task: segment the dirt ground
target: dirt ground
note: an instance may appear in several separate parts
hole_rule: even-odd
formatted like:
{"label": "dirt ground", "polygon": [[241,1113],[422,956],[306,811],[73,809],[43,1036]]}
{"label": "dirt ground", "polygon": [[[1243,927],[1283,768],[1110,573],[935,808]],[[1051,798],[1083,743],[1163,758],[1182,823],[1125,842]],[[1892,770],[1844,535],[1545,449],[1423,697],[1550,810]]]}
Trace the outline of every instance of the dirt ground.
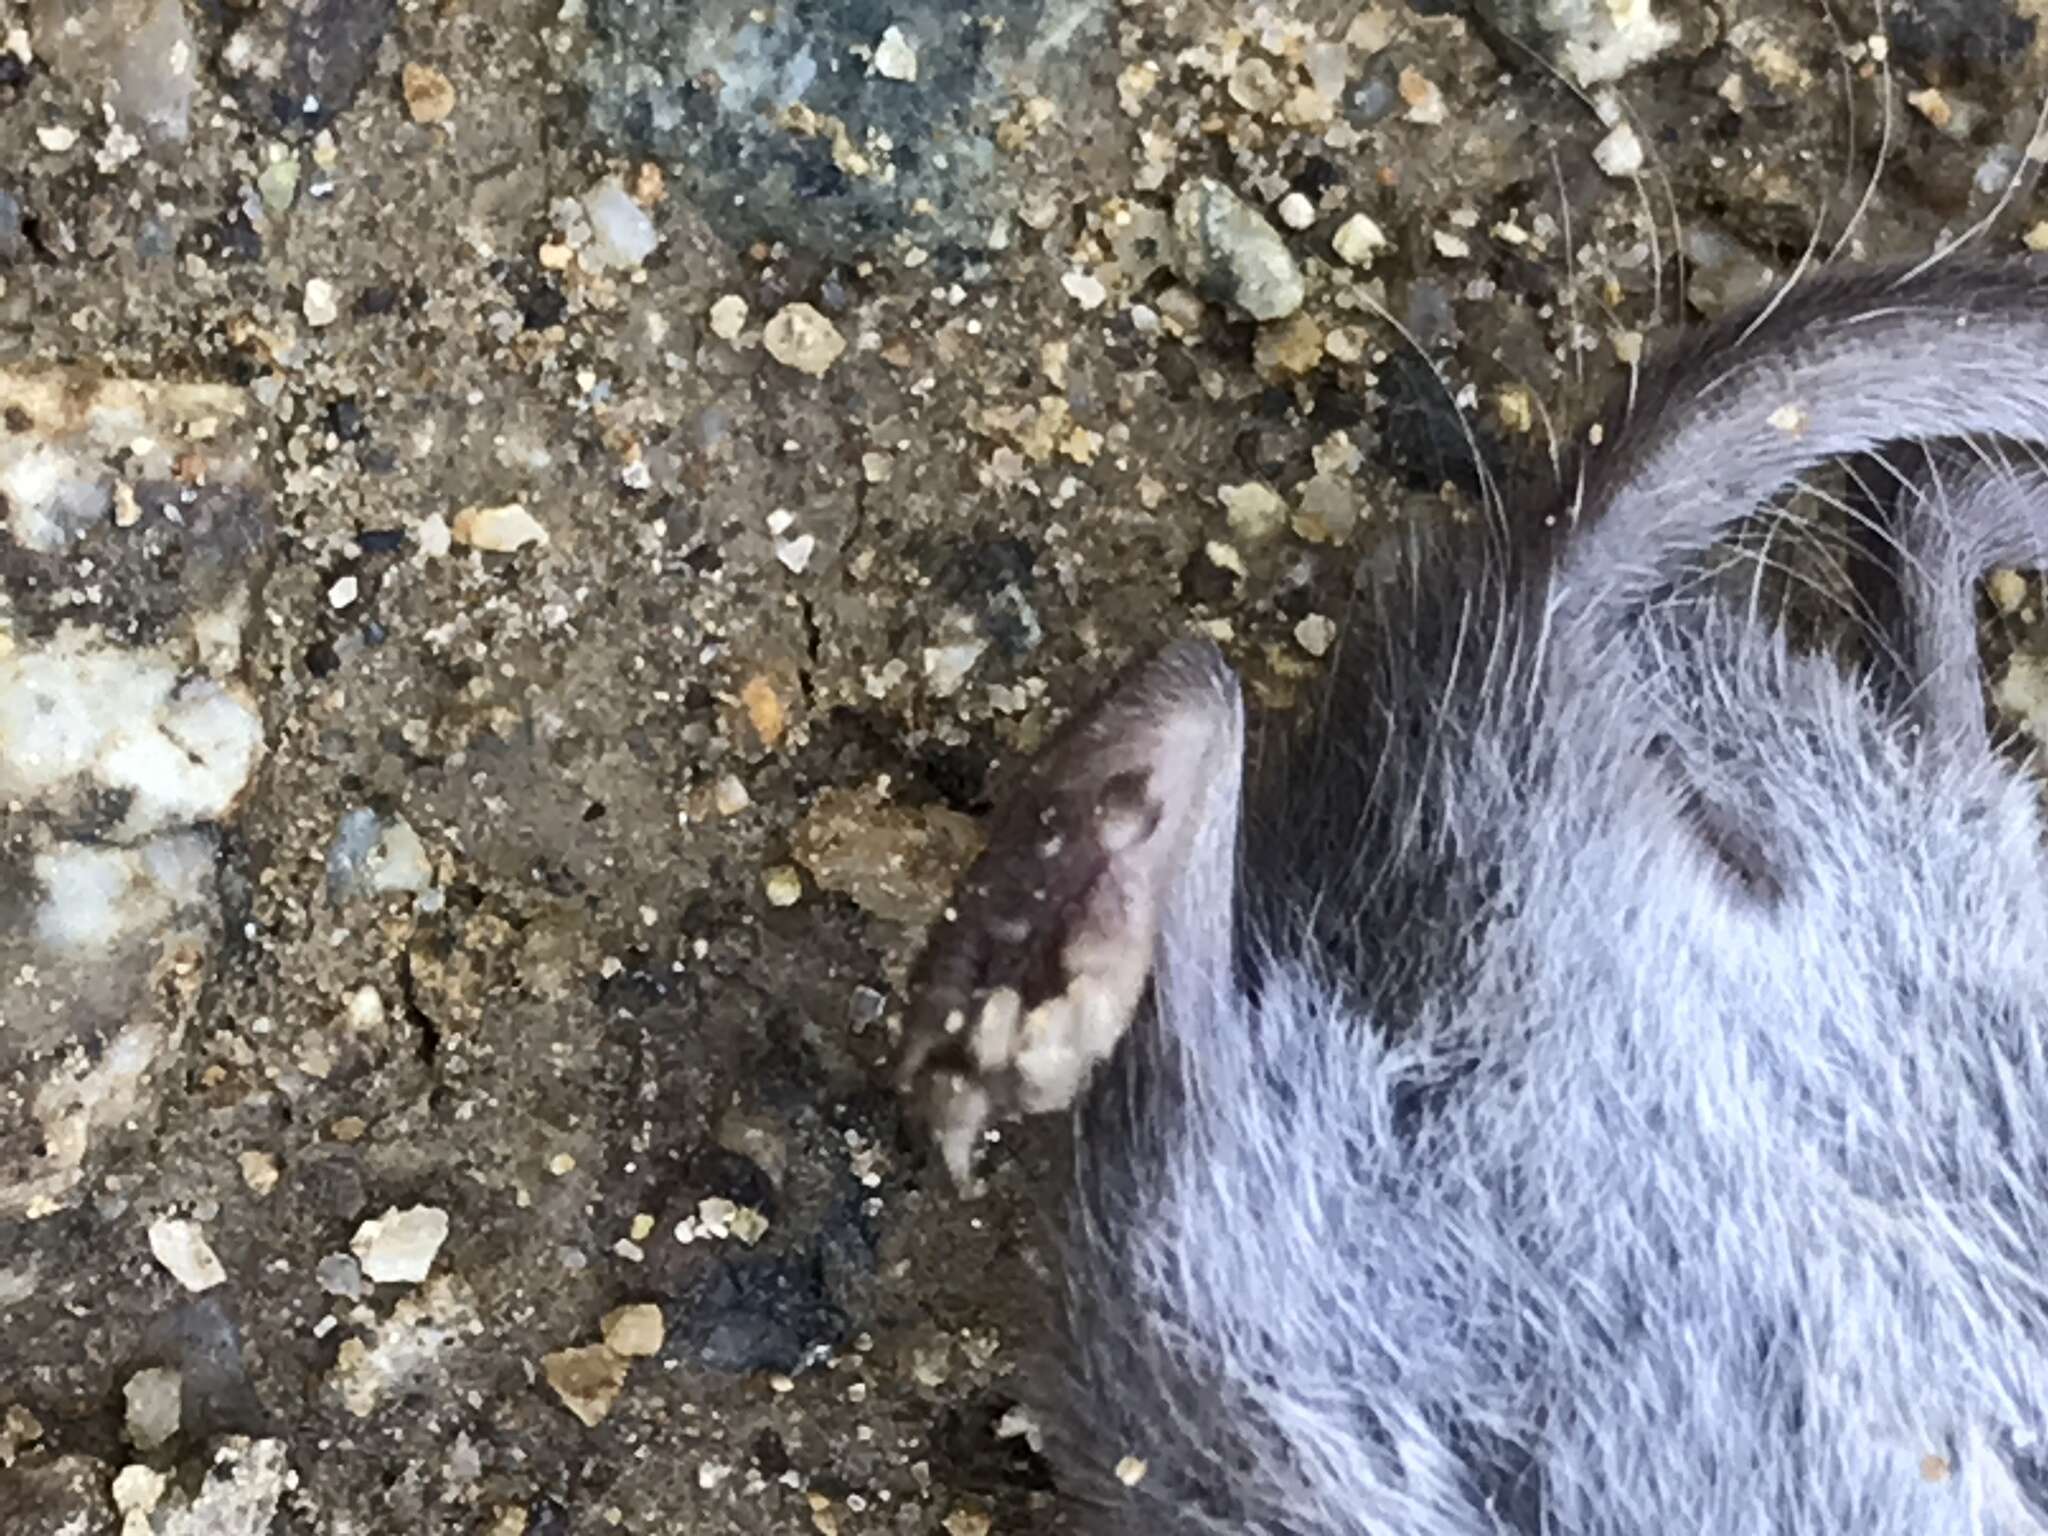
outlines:
{"label": "dirt ground", "polygon": [[[1876,11],[1815,1],[1402,0],[803,0],[781,5],[649,0],[0,0],[0,1526],[10,1536],[170,1533],[1032,1532],[1061,1525],[1052,1479],[1009,1389],[1053,1279],[1042,1215],[1062,1176],[1063,1124],[1005,1132],[982,1201],[960,1202],[902,1126],[882,1081],[908,964],[1002,772],[1118,661],[1189,621],[1219,636],[1263,706],[1288,709],[1394,528],[1471,507],[1472,459],[1539,455],[1665,335],[1824,260],[1925,254],[1971,230],[1987,251],[2048,242],[2028,175],[2048,49],[2031,0],[1912,0]],[[2022,655],[2000,675],[2015,712],[2037,711],[2048,673]]]}

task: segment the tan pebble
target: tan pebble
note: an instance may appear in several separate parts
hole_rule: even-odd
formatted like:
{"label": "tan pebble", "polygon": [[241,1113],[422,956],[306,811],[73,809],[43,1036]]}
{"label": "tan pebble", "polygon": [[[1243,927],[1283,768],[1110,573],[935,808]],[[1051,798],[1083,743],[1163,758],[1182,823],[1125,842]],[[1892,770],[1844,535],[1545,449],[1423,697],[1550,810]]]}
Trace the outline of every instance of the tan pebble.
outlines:
{"label": "tan pebble", "polygon": [[447,75],[430,65],[408,62],[402,69],[402,91],[409,113],[416,124],[429,125],[441,123],[451,116],[457,103],[456,90]]}
{"label": "tan pebble", "polygon": [[1323,359],[1324,335],[1322,328],[1306,313],[1298,313],[1289,319],[1262,327],[1255,341],[1254,361],[1257,372],[1268,379],[1304,376],[1314,371]]}
{"label": "tan pebble", "polygon": [[830,320],[808,303],[797,302],[786,306],[767,322],[762,335],[763,346],[778,363],[814,377],[823,376],[846,350],[846,342]]}
{"label": "tan pebble", "polygon": [[765,675],[756,675],[743,685],[741,698],[751,725],[763,744],[772,748],[778,744],[786,727],[785,711],[779,693]]}
{"label": "tan pebble", "polygon": [[549,537],[546,530],[521,504],[513,503],[495,507],[470,507],[458,512],[451,526],[451,535],[455,542],[488,552],[511,552],[533,544],[547,544]]}
{"label": "tan pebble", "polygon": [[660,1307],[650,1302],[620,1307],[607,1314],[601,1325],[605,1344],[619,1355],[627,1357],[650,1357],[660,1352],[664,1339],[664,1321]]}
{"label": "tan pebble", "polygon": [[1134,1486],[1145,1478],[1149,1469],[1145,1460],[1134,1456],[1127,1455],[1119,1460],[1115,1469],[1117,1478],[1126,1486]]}
{"label": "tan pebble", "polygon": [[111,1491],[117,1510],[132,1520],[141,1517],[141,1529],[147,1531],[150,1527],[146,1517],[156,1508],[168,1486],[169,1480],[165,1474],[142,1464],[132,1464],[123,1468],[113,1479]]}
{"label": "tan pebble", "polygon": [[730,342],[739,336],[746,323],[749,307],[745,299],[737,294],[728,294],[714,301],[709,310],[708,317],[712,332],[719,339]]}
{"label": "tan pebble", "polygon": [[1936,129],[1945,129],[1953,119],[1953,109],[1940,90],[1930,87],[1907,95],[1907,101],[1927,119]]}
{"label": "tan pebble", "polygon": [[1513,432],[1526,434],[1532,430],[1534,423],[1534,402],[1529,390],[1516,386],[1502,391],[1498,398],[1498,415],[1504,427]]}
{"label": "tan pebble", "polygon": [[279,1183],[280,1171],[276,1159],[268,1153],[257,1151],[246,1151],[241,1153],[238,1160],[242,1177],[249,1188],[259,1195],[269,1193]]}
{"label": "tan pebble", "polygon": [[1387,249],[1391,242],[1378,224],[1364,213],[1349,217],[1333,236],[1332,245],[1336,254],[1349,265],[1368,268],[1377,254]]}
{"label": "tan pebble", "polygon": [[570,1412],[588,1427],[595,1427],[607,1417],[625,1383],[630,1362],[606,1345],[561,1350],[545,1356],[541,1362],[547,1382]]}
{"label": "tan pebble", "polygon": [[1224,507],[1228,523],[1237,537],[1247,542],[1259,542],[1276,534],[1284,524],[1286,508],[1281,498],[1269,488],[1259,482],[1246,482],[1242,484],[1220,487],[1217,497]]}
{"label": "tan pebble", "polygon": [[792,906],[802,899],[803,887],[800,873],[793,866],[783,865],[769,870],[764,878],[764,891],[771,905],[784,908]]}
{"label": "tan pebble", "polygon": [[1408,121],[1422,125],[1435,125],[1444,121],[1446,113],[1441,91],[1435,83],[1412,67],[1404,67],[1398,75],[1398,90],[1408,109],[1405,115]]}

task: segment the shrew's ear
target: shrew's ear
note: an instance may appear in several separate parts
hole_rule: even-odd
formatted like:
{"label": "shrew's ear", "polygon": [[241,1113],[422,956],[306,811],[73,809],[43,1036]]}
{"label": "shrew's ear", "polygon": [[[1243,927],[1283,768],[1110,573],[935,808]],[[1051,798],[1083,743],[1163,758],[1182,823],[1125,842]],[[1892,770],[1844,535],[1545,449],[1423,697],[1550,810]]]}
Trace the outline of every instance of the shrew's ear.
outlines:
{"label": "shrew's ear", "polygon": [[1126,672],[1042,749],[994,812],[986,848],[964,876],[916,967],[896,1080],[932,1133],[957,1184],[968,1185],[974,1148],[992,1121],[1065,1108],[1126,1032],[1152,979],[1168,1004],[1228,986],[1231,967],[1244,716],[1236,678],[1214,644],[1188,639],[1174,643]]}

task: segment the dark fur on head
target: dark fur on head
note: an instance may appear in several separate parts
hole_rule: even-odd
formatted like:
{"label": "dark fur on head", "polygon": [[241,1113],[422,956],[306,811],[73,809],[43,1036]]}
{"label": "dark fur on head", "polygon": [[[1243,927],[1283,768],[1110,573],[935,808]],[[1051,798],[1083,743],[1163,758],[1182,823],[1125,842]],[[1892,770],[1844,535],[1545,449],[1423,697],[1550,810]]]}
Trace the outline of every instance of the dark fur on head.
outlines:
{"label": "dark fur on head", "polygon": [[[1646,1532],[1909,1533],[2040,1530],[2012,1470],[2048,1425],[2048,874],[2035,788],[1991,751],[1979,702],[1971,600],[1986,565],[2048,558],[2044,478],[2019,449],[2048,439],[2048,277],[2022,265],[1817,280],[1710,330],[1649,372],[1562,493],[1458,529],[1352,617],[1315,727],[1260,767],[1241,817],[1242,713],[1214,648],[1183,641],[1130,675],[1028,777],[967,888],[1046,894],[997,911],[970,901],[933,936],[905,1063],[964,1162],[982,1120],[946,1109],[979,1092],[981,1117],[1058,1098],[1011,1091],[1036,1052],[1086,1059],[1068,1250],[1064,1351],[1047,1380],[1049,1441],[1069,1488],[1106,1530],[1631,1536]],[[1892,521],[1893,621],[1875,672],[1794,651],[1776,622],[1687,585],[1708,549],[1808,470],[1859,454]],[[1096,1006],[1137,953],[1155,998],[1135,1025]],[[1026,969],[1034,994],[999,996]]]}

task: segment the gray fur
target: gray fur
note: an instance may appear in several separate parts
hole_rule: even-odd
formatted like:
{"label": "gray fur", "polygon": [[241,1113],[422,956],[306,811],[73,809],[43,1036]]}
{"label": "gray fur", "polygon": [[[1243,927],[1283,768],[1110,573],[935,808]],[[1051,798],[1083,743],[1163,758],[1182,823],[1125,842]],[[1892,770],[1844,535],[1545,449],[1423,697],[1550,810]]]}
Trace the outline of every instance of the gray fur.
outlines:
{"label": "gray fur", "polygon": [[[1212,797],[1161,901],[1153,1012],[1141,1016],[1080,1102],[1062,1345],[1042,1382],[1052,1455],[1094,1530],[1415,1536],[2039,1532],[2022,1486],[2048,1420],[2048,875],[2036,787],[1999,760],[1983,730],[1971,604],[1984,565],[2048,557],[2044,479],[2021,454],[1930,458],[1908,480],[1898,530],[1903,626],[1885,676],[1796,653],[1767,617],[1670,594],[1708,544],[1819,460],[1919,439],[2048,439],[2048,284],[2025,269],[1823,283],[1711,335],[1658,377],[1582,478],[1583,501],[1527,512],[1565,531],[1553,541],[1490,525],[1355,620],[1323,721],[1254,779],[1242,841],[1234,778]],[[1798,432],[1768,423],[1790,403]]]}

